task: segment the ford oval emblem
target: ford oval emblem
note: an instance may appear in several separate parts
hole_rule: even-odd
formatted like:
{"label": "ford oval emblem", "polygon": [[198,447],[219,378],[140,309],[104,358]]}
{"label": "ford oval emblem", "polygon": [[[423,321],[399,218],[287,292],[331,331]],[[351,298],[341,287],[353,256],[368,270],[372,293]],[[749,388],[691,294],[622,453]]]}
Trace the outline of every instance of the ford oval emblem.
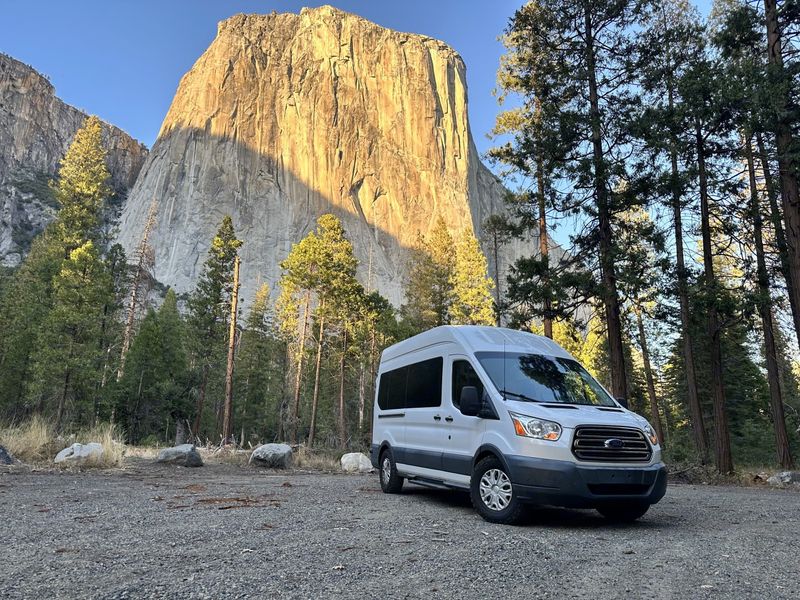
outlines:
{"label": "ford oval emblem", "polygon": [[606,439],[604,443],[605,448],[614,449],[620,449],[624,447],[624,442],[620,439],[616,438]]}

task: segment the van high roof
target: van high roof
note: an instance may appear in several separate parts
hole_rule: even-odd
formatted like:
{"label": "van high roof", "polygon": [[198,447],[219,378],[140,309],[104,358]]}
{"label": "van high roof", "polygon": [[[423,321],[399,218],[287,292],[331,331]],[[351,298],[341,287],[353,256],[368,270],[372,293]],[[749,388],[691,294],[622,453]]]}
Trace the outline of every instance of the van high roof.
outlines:
{"label": "van high roof", "polygon": [[384,350],[382,360],[387,361],[397,358],[409,352],[445,343],[455,343],[472,352],[491,351],[500,351],[526,353],[573,358],[570,354],[549,338],[522,331],[499,327],[463,325],[457,326],[448,325],[434,328],[393,345]]}

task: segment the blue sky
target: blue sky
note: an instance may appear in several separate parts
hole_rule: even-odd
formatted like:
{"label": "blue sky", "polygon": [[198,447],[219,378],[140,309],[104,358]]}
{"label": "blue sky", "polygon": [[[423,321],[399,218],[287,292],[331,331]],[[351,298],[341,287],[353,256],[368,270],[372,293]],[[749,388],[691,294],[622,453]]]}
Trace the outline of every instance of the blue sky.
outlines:
{"label": "blue sky", "polygon": [[[298,12],[301,7],[332,3],[339,8],[356,13],[389,28],[424,34],[443,40],[459,52],[467,65],[471,126],[477,146],[482,153],[492,145],[486,136],[493,126],[498,107],[492,92],[498,63],[504,47],[496,40],[523,0],[342,0],[335,2],[320,2],[281,0],[56,0],[3,0],[0,10],[3,32],[0,38],[0,50],[31,65],[51,79],[59,96],[67,102],[122,128],[147,145],[152,146],[180,79],[215,37],[217,21],[238,13]],[[700,0],[705,13],[710,0]]]}

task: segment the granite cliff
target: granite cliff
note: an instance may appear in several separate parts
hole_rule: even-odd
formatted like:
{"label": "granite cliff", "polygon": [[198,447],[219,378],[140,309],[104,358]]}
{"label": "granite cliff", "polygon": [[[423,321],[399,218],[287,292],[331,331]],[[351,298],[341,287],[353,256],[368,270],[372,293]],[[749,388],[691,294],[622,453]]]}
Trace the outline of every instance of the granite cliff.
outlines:
{"label": "granite cliff", "polygon": [[[442,215],[455,235],[467,227],[480,235],[481,224],[488,215],[503,211],[504,187],[480,161],[468,126],[465,66],[458,54],[444,43],[424,36],[391,31],[357,16],[326,6],[293,14],[237,15],[219,23],[216,39],[182,79],[155,144],[123,210],[119,239],[130,252],[138,243],[151,201],[159,202],[159,219],[149,239],[155,251],[155,278],[184,292],[193,288],[215,230],[224,215],[230,213],[242,240],[242,292],[245,303],[263,280],[275,284],[280,274],[279,262],[314,225],[317,216],[330,211],[342,219],[360,262],[360,279],[366,287],[379,290],[397,305],[402,302],[407,249]],[[522,250],[516,245],[503,250],[503,265]]]}
{"label": "granite cliff", "polygon": [[[57,98],[53,85],[42,75],[27,65],[4,54],[0,54],[0,266],[16,266],[25,254],[32,240],[54,216],[56,207],[47,182],[56,175],[59,162],[87,115]],[[111,183],[117,202],[121,201],[134,183],[147,155],[147,149],[123,131],[113,126],[103,124],[103,140],[108,152],[108,165],[112,178]]]}

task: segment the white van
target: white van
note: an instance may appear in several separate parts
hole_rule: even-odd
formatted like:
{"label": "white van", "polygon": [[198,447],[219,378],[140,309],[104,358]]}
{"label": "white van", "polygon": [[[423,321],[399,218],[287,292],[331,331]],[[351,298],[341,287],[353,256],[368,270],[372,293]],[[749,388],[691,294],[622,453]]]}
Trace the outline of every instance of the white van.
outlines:
{"label": "white van", "polygon": [[511,524],[521,517],[526,503],[596,509],[603,515],[617,521],[635,521],[666,494],[666,474],[657,437],[648,422],[616,401],[572,356],[548,338],[505,328],[443,325],[389,347],[382,353],[374,409],[371,460],[378,473],[384,493],[400,493],[404,480],[423,485],[469,490],[474,508],[488,521]]}

